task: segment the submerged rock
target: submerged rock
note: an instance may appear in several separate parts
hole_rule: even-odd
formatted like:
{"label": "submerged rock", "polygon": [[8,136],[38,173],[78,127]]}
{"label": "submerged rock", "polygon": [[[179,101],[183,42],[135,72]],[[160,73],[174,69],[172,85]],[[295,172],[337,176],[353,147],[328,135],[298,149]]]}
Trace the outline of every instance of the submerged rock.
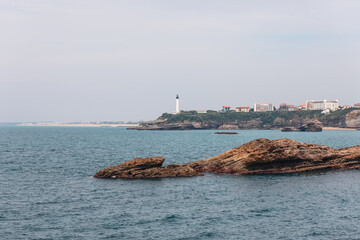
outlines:
{"label": "submerged rock", "polygon": [[283,132],[300,132],[300,129],[292,127],[285,127],[280,130]]}
{"label": "submerged rock", "polygon": [[208,172],[238,174],[254,174],[291,173],[318,170],[341,169],[356,169],[360,168],[360,145],[339,149],[330,148],[329,146],[302,143],[288,139],[271,140],[265,139],[257,139],[216,156],[206,159],[185,164],[199,172]]}
{"label": "submerged rock", "polygon": [[192,168],[188,166],[175,164],[170,165],[163,167],[162,166],[165,159],[162,157],[152,157],[148,158],[136,158],[132,160],[124,162],[118,165],[103,169],[98,172],[93,176],[96,178],[152,178],[175,177],[180,177],[201,176],[203,175]]}
{"label": "submerged rock", "polygon": [[228,134],[232,135],[235,134],[239,134],[236,132],[214,132],[214,134],[226,134],[224,135]]}

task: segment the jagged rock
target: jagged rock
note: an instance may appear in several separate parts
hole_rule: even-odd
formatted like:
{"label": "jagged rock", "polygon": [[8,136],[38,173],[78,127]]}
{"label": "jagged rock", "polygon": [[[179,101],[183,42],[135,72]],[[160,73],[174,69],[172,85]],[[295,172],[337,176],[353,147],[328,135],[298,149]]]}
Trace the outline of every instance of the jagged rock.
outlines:
{"label": "jagged rock", "polygon": [[280,130],[283,132],[295,132],[293,131],[299,132],[300,130],[300,129],[292,127],[285,127]]}
{"label": "jagged rock", "polygon": [[318,121],[314,120],[316,121],[311,121],[305,124],[304,124],[297,128],[293,127],[285,127],[280,130],[283,132],[295,132],[293,131],[300,132],[298,131],[307,132],[321,132],[322,130],[322,123]]}
{"label": "jagged rock", "polygon": [[162,157],[138,158],[99,171],[94,177],[99,178],[150,178],[202,176],[202,172],[206,172],[236,174],[250,175],[251,174],[270,174],[291,173],[320,170],[360,169],[360,145],[351,147],[336,149],[323,145],[301,143],[293,140],[287,139],[270,140],[266,139],[257,139],[210,158],[181,165],[174,164],[162,167],[164,160]]}
{"label": "jagged rock", "polygon": [[353,128],[360,128],[360,110],[357,109],[352,111],[347,114],[346,113],[344,124],[342,124],[346,127]]}
{"label": "jagged rock", "polygon": [[299,127],[300,131],[311,132],[321,132],[322,130],[322,123],[318,121],[312,121],[308,123],[301,126]]}
{"label": "jagged rock", "polygon": [[340,149],[336,149],[321,145],[301,143],[293,140],[287,139],[272,140],[264,139],[257,139],[216,156],[206,159],[185,164],[199,172],[229,173],[232,174],[254,174],[291,173],[318,170],[343,169],[356,169],[360,168],[360,145]]}
{"label": "jagged rock", "polygon": [[149,158],[136,158],[132,160],[124,162],[118,165],[103,169],[98,172],[93,176],[96,178],[152,178],[175,177],[181,177],[200,176],[204,175],[191,168],[190,166],[174,164],[163,167],[162,166],[165,159],[162,157],[151,157]]}

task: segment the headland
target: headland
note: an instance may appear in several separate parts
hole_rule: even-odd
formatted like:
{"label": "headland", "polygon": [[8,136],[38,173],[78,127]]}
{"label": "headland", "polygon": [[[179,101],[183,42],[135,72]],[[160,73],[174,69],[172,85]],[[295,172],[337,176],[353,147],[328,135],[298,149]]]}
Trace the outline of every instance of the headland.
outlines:
{"label": "headland", "polygon": [[155,120],[142,123],[138,126],[126,128],[136,130],[197,130],[206,129],[229,130],[248,130],[252,129],[269,130],[288,128],[295,129],[299,129],[303,126],[305,126],[312,122],[316,122],[320,123],[324,130],[347,129],[360,129],[360,109],[352,108],[347,109],[338,110],[324,115],[321,110],[309,110],[287,111],[249,112],[242,112],[228,111],[224,112],[212,111],[208,111],[204,113],[200,113],[196,111],[183,111],[177,114],[164,113]]}

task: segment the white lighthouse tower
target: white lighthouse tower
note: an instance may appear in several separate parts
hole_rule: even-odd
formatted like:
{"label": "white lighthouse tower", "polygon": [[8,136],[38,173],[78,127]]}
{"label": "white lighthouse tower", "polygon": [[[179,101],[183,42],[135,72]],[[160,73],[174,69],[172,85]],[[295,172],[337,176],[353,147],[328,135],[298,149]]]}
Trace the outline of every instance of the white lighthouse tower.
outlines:
{"label": "white lighthouse tower", "polygon": [[176,98],[176,109],[175,114],[181,113],[180,112],[180,106],[179,99],[179,95],[177,95]]}

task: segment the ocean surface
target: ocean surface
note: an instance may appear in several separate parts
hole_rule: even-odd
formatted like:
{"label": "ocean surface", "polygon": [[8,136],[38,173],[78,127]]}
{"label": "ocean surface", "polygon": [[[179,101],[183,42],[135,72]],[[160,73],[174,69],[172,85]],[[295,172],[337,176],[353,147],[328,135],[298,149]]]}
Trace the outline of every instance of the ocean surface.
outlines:
{"label": "ocean surface", "polygon": [[267,138],[271,139],[288,138],[309,143],[323,144],[338,148],[360,144],[360,131],[326,131],[319,133],[310,133],[250,130],[240,131],[238,135],[214,135],[212,130],[185,131],[131,131],[120,128],[40,127],[0,127],[0,239],[360,239],[360,170],[321,172],[299,174],[247,176],[219,174],[207,174],[203,177],[183,178],[174,179],[170,178],[151,180],[94,179],[92,176],[99,170],[138,157],[165,156],[165,164],[184,163],[213,156],[257,138]]}

